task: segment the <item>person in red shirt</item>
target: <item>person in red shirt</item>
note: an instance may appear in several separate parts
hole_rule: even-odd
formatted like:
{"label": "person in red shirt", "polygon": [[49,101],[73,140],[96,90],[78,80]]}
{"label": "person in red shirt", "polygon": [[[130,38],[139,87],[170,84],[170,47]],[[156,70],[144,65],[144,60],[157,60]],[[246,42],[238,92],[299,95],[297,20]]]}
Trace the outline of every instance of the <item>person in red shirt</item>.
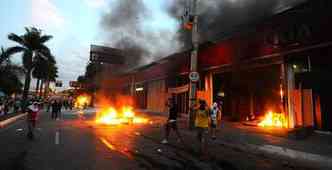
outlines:
{"label": "person in red shirt", "polygon": [[28,112],[27,118],[28,128],[28,137],[29,139],[33,139],[34,137],[34,129],[36,125],[37,118],[39,110],[40,110],[39,106],[37,102],[34,102],[32,105],[28,106],[27,110]]}

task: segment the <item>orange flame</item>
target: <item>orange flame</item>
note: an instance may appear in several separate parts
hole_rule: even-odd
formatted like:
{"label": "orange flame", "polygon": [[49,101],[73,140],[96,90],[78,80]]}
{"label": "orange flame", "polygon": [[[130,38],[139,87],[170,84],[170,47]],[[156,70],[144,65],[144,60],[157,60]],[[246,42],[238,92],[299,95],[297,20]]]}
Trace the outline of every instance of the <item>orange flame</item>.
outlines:
{"label": "orange flame", "polygon": [[127,124],[132,123],[136,124],[147,123],[148,121],[148,119],[140,117],[135,116],[135,114],[132,107],[128,106],[123,106],[120,113],[113,107],[107,107],[106,109],[102,109],[101,111],[97,113],[97,116],[95,122],[99,124],[112,125]]}
{"label": "orange flame", "polygon": [[283,128],[287,128],[287,120],[285,115],[281,113],[275,113],[271,111],[269,111],[265,116],[263,120],[258,124],[258,126],[263,127],[272,127]]}
{"label": "orange flame", "polygon": [[89,105],[91,101],[91,97],[87,95],[81,95],[77,97],[75,103],[74,102],[74,107],[79,109],[83,109],[84,107]]}

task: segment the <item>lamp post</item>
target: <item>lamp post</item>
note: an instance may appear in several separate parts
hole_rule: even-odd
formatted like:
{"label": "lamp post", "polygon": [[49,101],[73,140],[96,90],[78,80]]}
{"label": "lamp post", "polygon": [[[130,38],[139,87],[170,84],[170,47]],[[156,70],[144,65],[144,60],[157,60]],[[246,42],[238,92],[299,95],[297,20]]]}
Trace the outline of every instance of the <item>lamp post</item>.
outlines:
{"label": "lamp post", "polygon": [[194,128],[195,113],[195,109],[194,107],[196,103],[197,91],[197,81],[199,81],[199,75],[197,72],[197,60],[199,44],[198,27],[198,23],[197,6],[198,0],[191,0],[192,4],[191,4],[189,9],[186,9],[185,14],[183,18],[184,22],[184,28],[192,31],[192,46],[191,57],[190,62],[191,60],[190,67],[190,74],[189,76],[190,82],[189,91],[190,89],[189,96],[189,128],[192,129]]}

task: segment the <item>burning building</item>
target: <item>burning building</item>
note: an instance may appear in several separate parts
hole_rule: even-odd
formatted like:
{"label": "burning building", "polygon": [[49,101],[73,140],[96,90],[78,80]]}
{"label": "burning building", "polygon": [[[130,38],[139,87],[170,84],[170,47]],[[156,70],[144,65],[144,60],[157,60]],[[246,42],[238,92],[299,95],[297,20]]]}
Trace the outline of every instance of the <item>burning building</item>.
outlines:
{"label": "burning building", "polygon": [[[201,43],[198,56],[198,69],[201,78],[198,84],[198,98],[203,98],[211,105],[213,101],[222,101],[223,115],[238,121],[260,117],[265,118],[257,125],[264,126],[274,125],[272,126],[291,128],[308,126],[320,130],[332,131],[332,108],[329,104],[329,98],[331,94],[332,80],[330,75],[332,66],[331,58],[332,52],[331,15],[332,4],[328,1],[320,0],[315,2],[311,1],[301,4],[258,23],[243,26],[236,32],[222,36],[217,41]],[[137,108],[146,109],[157,112],[163,112],[167,110],[165,103],[171,93],[175,94],[180,112],[186,117],[188,110],[189,94],[188,77],[190,65],[190,51],[183,51],[153,62],[145,66],[132,69],[121,75],[108,79],[106,83],[110,86],[110,90],[134,96]]]}

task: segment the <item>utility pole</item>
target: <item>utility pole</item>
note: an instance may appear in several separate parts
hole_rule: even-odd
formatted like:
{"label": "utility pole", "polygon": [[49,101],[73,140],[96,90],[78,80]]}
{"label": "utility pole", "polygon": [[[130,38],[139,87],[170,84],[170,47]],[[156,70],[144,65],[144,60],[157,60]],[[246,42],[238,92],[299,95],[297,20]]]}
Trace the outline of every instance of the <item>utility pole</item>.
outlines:
{"label": "utility pole", "polygon": [[198,4],[198,0],[192,0],[189,8],[189,12],[187,8],[186,12],[184,16],[184,27],[187,29],[192,31],[192,48],[191,57],[190,72],[189,76],[190,82],[189,91],[190,89],[189,96],[189,128],[192,129],[194,128],[195,112],[195,107],[197,95],[197,83],[199,80],[199,75],[197,71],[197,60],[199,44],[198,27],[198,14],[197,16],[198,7],[197,2]]}

